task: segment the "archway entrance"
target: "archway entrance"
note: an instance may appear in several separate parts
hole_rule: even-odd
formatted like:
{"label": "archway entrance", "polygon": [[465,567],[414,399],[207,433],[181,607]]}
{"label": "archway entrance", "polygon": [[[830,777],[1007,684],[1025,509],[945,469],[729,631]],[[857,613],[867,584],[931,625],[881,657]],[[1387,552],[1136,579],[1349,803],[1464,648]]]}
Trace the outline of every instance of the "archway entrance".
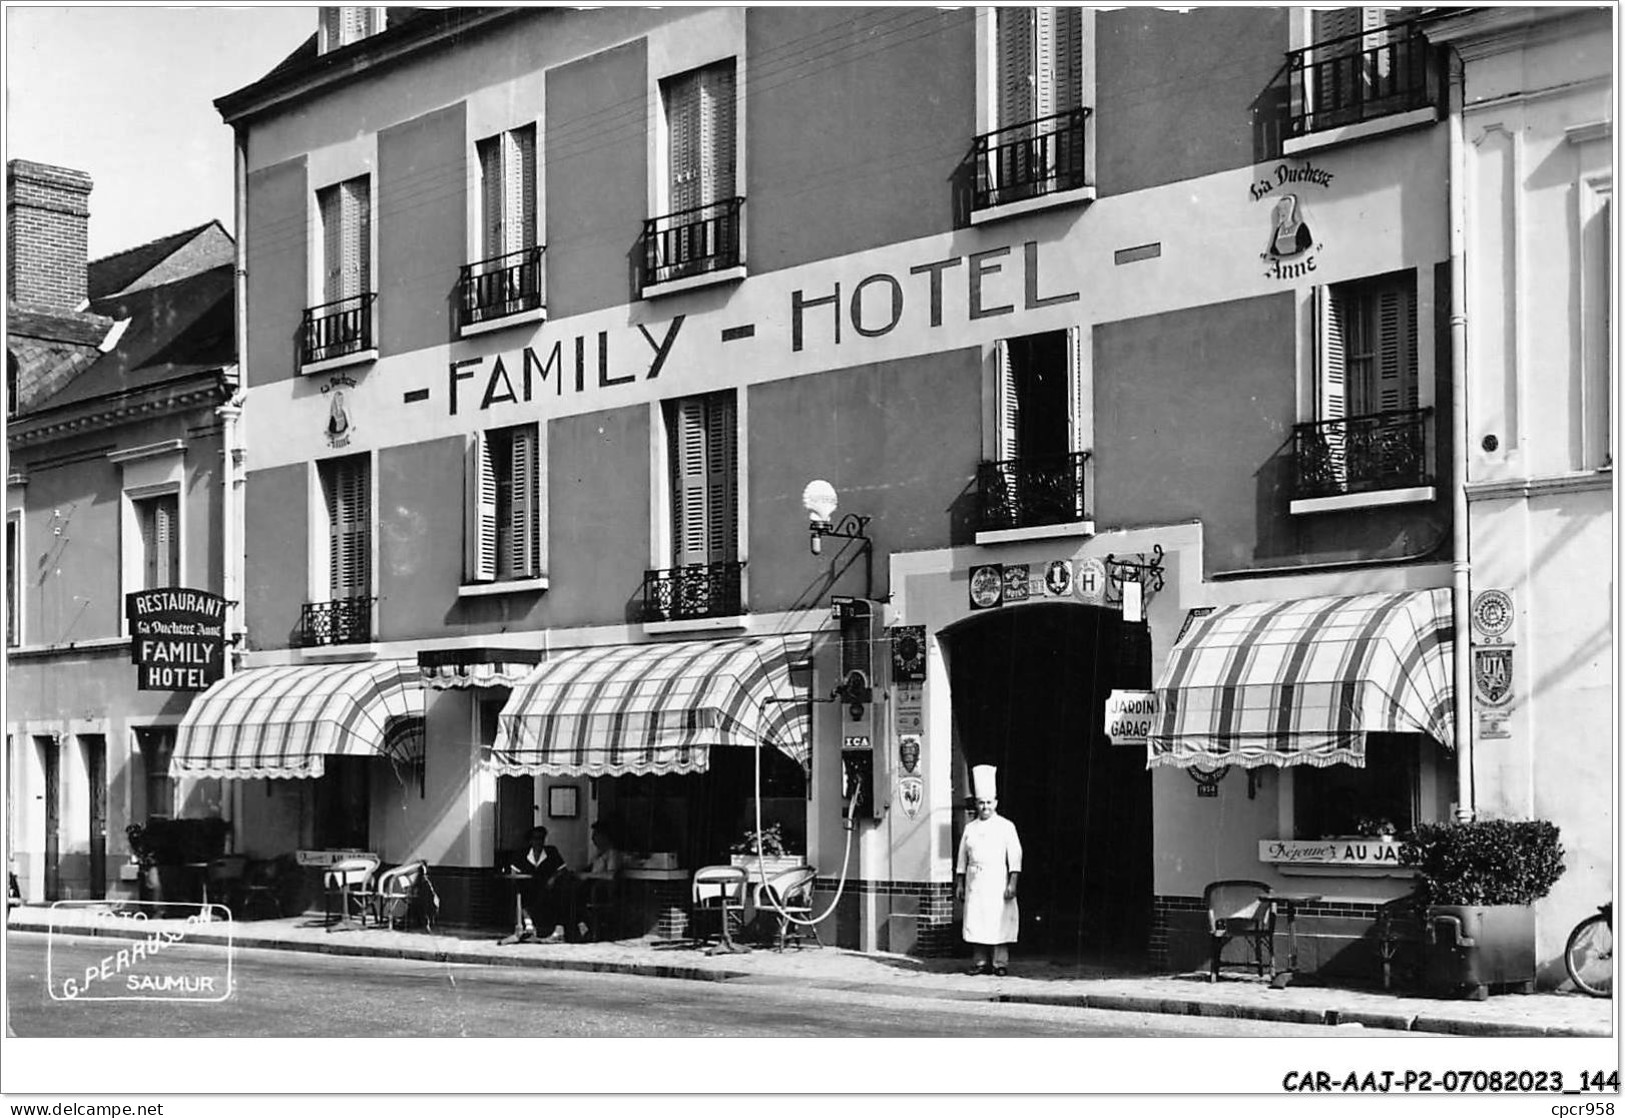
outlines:
{"label": "archway entrance", "polygon": [[1124,624],[1116,611],[1076,604],[1039,604],[1001,609],[960,622],[943,633],[952,692],[955,742],[965,773],[976,764],[998,765],[1000,813],[1016,823],[1025,850],[1020,892],[1022,949],[1086,965],[1125,964],[1142,959],[1148,946],[1152,903],[1151,784],[1143,749],[1112,746],[1102,730],[1104,700],[1113,688],[1151,687],[1150,635],[1144,624]]}

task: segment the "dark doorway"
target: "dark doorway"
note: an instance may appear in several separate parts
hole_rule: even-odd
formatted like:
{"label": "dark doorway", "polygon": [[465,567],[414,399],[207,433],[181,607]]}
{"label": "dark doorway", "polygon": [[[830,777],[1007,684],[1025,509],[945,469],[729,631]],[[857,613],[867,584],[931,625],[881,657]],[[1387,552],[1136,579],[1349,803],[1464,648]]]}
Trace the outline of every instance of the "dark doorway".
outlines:
{"label": "dark doorway", "polygon": [[496,815],[494,838],[494,849],[499,865],[505,864],[528,846],[528,833],[537,821],[535,806],[535,777],[528,775],[502,775],[497,777]]}
{"label": "dark doorway", "polygon": [[324,774],[315,783],[315,838],[317,846],[324,849],[368,849],[369,836],[371,757],[328,756],[325,760]]}
{"label": "dark doorway", "polygon": [[81,738],[87,776],[89,813],[88,851],[89,855],[89,897],[93,899],[106,899],[107,784],[106,777],[106,744],[103,735],[88,735]]}
{"label": "dark doorway", "polygon": [[40,750],[44,784],[44,899],[48,902],[61,900],[60,849],[60,751],[57,739],[49,736],[40,736],[35,739]]}
{"label": "dark doorway", "polygon": [[965,766],[998,765],[1000,814],[1015,822],[1025,850],[1020,892],[1022,948],[1092,965],[1134,963],[1148,948],[1152,898],[1151,784],[1143,749],[1112,746],[1103,731],[1103,701],[1113,688],[1148,688],[1151,682],[1150,641],[1144,624],[1124,624],[1116,611],[1071,604],[1046,604],[1003,608],[954,626],[946,635],[957,741]]}

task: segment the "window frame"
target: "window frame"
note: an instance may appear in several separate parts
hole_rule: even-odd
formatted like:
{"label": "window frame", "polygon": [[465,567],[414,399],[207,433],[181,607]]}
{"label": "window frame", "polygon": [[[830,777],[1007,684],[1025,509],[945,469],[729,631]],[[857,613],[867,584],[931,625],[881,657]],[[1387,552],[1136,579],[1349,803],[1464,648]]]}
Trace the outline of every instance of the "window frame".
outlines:
{"label": "window frame", "polygon": [[[459,596],[470,596],[543,590],[548,589],[548,497],[545,425],[539,421],[471,432],[466,439],[463,534],[464,562]],[[504,573],[502,556],[514,530],[510,524],[504,537],[498,496],[503,482],[492,449],[493,437],[509,438],[528,431],[532,453],[533,482],[530,497],[535,536],[529,571]],[[486,562],[483,537],[487,515],[490,519],[490,562]],[[490,474],[490,502],[483,492],[486,474]],[[510,475],[514,461],[510,441],[507,459]]]}
{"label": "window frame", "polygon": [[191,531],[190,512],[186,498],[185,442],[179,438],[167,441],[108,452],[107,457],[121,472],[120,510],[119,615],[119,636],[124,639],[131,635],[123,604],[129,593],[145,588],[146,556],[137,503],[147,499],[172,495],[176,496],[176,585],[189,586],[192,575],[187,546]]}
{"label": "window frame", "polygon": [[[1413,824],[1443,821],[1450,816],[1454,772],[1450,760],[1450,754],[1424,734],[1394,733],[1385,735],[1372,735],[1367,742],[1368,749],[1382,739],[1392,739],[1391,748],[1414,751],[1415,756],[1410,765],[1412,782],[1411,797]],[[1310,777],[1305,774],[1312,766],[1294,765],[1282,772],[1277,800],[1278,834],[1300,840],[1314,840],[1325,836],[1298,834],[1299,797],[1307,790],[1302,786]],[[1358,836],[1339,835],[1333,837],[1350,838]]]}
{"label": "window frame", "polygon": [[[325,6],[320,8],[318,54],[324,54],[377,35],[387,29],[387,8],[380,6]],[[363,25],[353,31],[345,26],[345,13],[358,12]]]}
{"label": "window frame", "polygon": [[347,460],[364,462],[367,473],[366,487],[368,504],[367,533],[367,555],[368,573],[365,593],[351,596],[373,598],[371,632],[377,633],[378,561],[378,474],[374,452],[366,451],[360,453],[335,455],[311,461],[307,473],[309,520],[307,563],[307,603],[313,604],[336,601],[333,591],[331,563],[331,530],[332,514],[328,501],[328,483],[324,473],[338,468],[335,464]]}
{"label": "window frame", "polygon": [[[169,774],[169,763],[172,758],[177,736],[176,726],[171,723],[132,727],[135,740],[134,752],[140,761],[142,770],[141,795],[145,817],[138,821],[145,824],[146,820],[156,817],[152,807],[154,781],[160,782],[168,791],[168,811],[157,817],[176,818],[179,793],[179,780]],[[159,745],[163,745],[162,754],[163,762],[155,773],[151,760]]]}
{"label": "window frame", "polygon": [[[1092,201],[1096,195],[1096,123],[1093,114],[1097,99],[1096,45],[1098,41],[1095,8],[1079,8],[1081,42],[1078,97],[1079,106],[1089,114],[1084,130],[1084,187],[1040,195],[1001,205],[971,210],[970,221],[974,225],[1032,212]],[[975,9],[976,68],[975,133],[978,138],[1004,126],[1000,119],[1000,46],[998,28],[998,7],[982,6]]]}
{"label": "window frame", "polygon": [[[647,54],[645,97],[646,111],[646,216],[651,219],[672,214],[669,184],[669,137],[664,94],[665,83],[684,74],[733,59],[734,166],[733,197],[747,197],[748,150],[747,138],[749,66],[746,29],[747,10],[742,7],[687,11],[660,27],[651,29],[645,39]],[[749,222],[743,206],[738,219],[738,265],[641,287],[639,296],[646,299],[689,289],[740,280],[748,274]]]}
{"label": "window frame", "polygon": [[[1430,106],[1321,129],[1303,135],[1285,137],[1282,146],[1283,156],[1290,157],[1370,137],[1434,123],[1444,118],[1439,106]],[[1362,13],[1360,20],[1362,29],[1373,32],[1384,26],[1396,26],[1413,21],[1424,6],[1403,7],[1367,6],[1335,6],[1331,8],[1293,8],[1289,10],[1289,53],[1311,48],[1324,37],[1317,34],[1316,20],[1331,13],[1357,9]],[[1402,11],[1409,14],[1396,21],[1388,17]],[[1371,17],[1374,12],[1378,22],[1365,26]]]}
{"label": "window frame", "polygon": [[8,602],[7,613],[7,648],[20,648],[25,642],[23,583],[21,573],[25,551],[24,542],[25,520],[22,508],[8,508],[6,518],[7,530],[6,577]]}
{"label": "window frame", "polygon": [[363,290],[340,298],[371,295],[368,307],[368,334],[371,343],[367,348],[307,363],[300,354],[299,374],[309,375],[377,361],[380,350],[378,281],[379,239],[376,133],[370,133],[351,142],[311,155],[307,175],[306,312],[336,300],[329,296],[327,236],[322,201],[324,194],[359,179],[366,180],[365,234],[360,238],[360,258],[365,269]]}

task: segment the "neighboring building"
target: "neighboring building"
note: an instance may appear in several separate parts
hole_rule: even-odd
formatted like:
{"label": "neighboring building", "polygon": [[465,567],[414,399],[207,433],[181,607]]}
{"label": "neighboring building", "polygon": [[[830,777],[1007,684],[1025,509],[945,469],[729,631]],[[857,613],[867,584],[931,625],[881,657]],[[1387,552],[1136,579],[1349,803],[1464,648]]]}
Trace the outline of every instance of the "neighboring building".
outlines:
{"label": "neighboring building", "polygon": [[234,394],[233,241],[215,222],[97,261],[86,263],[89,176],[77,171],[14,159],[7,166],[8,288],[7,663],[8,845],[25,899],[35,901],[135,894],[124,827],[158,815],[230,813],[217,782],[175,782],[168,773],[174,731],[190,697],[186,692],[139,689],[124,596],[133,591],[168,586],[223,590],[225,450]]}
{"label": "neighboring building", "polygon": [[1458,57],[1463,79],[1460,203],[1465,218],[1467,467],[1472,605],[1473,702],[1478,811],[1489,816],[1551,819],[1561,827],[1568,871],[1539,910],[1539,954],[1550,981],[1562,980],[1561,955],[1569,928],[1613,895],[1617,838],[1613,784],[1613,697],[1619,676],[1611,629],[1618,607],[1615,583],[1614,443],[1617,403],[1613,325],[1614,13],[1607,8],[1492,8],[1452,13],[1429,30]]}
{"label": "neighboring building", "polygon": [[[1186,966],[1206,953],[1202,887],[1218,877],[1314,886],[1324,899],[1299,919],[1308,967],[1368,970],[1370,921],[1409,884],[1391,863],[1355,864],[1315,840],[1471,812],[1475,789],[1459,787],[1452,677],[1453,435],[1448,138],[1441,53],[1409,10],[828,8],[390,10],[388,26],[346,39],[342,13],[267,77],[216,102],[238,134],[247,282],[247,669],[194,709],[176,764],[195,774],[264,780],[238,815],[241,844],[258,856],[314,845],[429,859],[453,919],[501,921],[506,902],[490,866],[538,818],[577,862],[593,817],[614,819],[629,850],[675,852],[682,871],[720,859],[754,816],[755,756],[762,758],[764,811],[816,865],[840,943],[925,954],[955,949],[952,865],[970,764],[999,765],[1002,807],[1026,841],[1022,943],[1030,949]],[[1106,695],[1162,682],[1148,750],[1107,740]],[[344,733],[302,734],[294,721],[241,714],[321,684]],[[832,482],[841,503],[812,529],[799,499],[812,479]],[[867,779],[853,831],[841,818]]]}

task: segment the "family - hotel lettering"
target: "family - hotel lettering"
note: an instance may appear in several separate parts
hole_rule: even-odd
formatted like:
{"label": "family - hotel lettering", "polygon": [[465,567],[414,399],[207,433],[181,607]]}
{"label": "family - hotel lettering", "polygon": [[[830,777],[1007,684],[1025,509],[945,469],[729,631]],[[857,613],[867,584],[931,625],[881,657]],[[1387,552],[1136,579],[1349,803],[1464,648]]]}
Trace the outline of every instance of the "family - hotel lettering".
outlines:
{"label": "family - hotel lettering", "polygon": [[[825,293],[796,289],[788,294],[791,352],[803,351],[810,331],[822,329],[833,344],[843,344],[843,321],[861,338],[884,337],[903,323],[906,315],[920,316],[933,330],[944,327],[944,286],[956,275],[964,276],[966,320],[975,321],[1079,301],[1079,291],[1045,294],[1040,291],[1040,242],[1030,241],[1020,244],[1020,280],[1012,276],[1016,246],[1007,245],[911,266],[907,271],[908,283],[888,271],[870,274],[850,286],[844,300],[842,281],[834,281]],[[449,363],[448,413],[457,416],[463,403],[462,382],[485,380],[477,408],[483,411],[505,403],[528,403],[551,383],[555,394],[562,397],[568,379],[577,393],[657,379],[672,354],[687,317],[678,314],[661,328],[637,323],[635,333],[604,331],[525,346],[520,352],[492,356],[458,359]],[[726,336],[754,337],[755,323],[730,327]]]}

